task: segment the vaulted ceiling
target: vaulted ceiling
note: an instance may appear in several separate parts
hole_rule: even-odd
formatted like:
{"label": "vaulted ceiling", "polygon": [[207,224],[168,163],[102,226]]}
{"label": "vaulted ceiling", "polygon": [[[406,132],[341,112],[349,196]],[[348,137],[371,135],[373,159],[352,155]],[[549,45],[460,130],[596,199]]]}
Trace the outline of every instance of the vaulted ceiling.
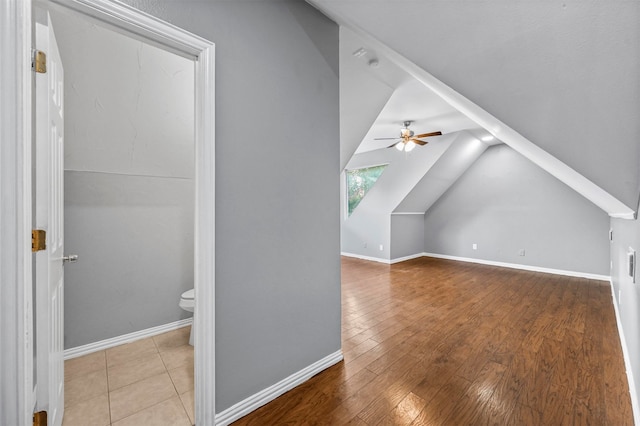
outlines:
{"label": "vaulted ceiling", "polygon": [[354,153],[378,149],[384,144],[372,139],[396,134],[403,120],[415,120],[414,128],[420,132],[440,130],[450,134],[468,128],[479,138],[487,131],[569,186],[614,217],[633,217],[639,194],[640,147],[637,141],[640,136],[640,82],[635,74],[640,67],[640,4],[636,2],[592,3],[560,1],[538,2],[397,1],[307,0],[341,25],[341,119],[342,167],[346,165]]}

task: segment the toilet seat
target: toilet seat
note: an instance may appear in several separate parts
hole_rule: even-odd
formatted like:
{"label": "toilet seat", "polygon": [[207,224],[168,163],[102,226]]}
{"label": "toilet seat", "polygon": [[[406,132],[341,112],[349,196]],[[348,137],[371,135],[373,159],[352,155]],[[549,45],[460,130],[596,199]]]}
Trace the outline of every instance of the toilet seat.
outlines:
{"label": "toilet seat", "polygon": [[[195,292],[193,288],[182,293],[181,298],[179,303],[179,307],[186,311],[190,312],[194,312],[195,300],[194,302]],[[192,325],[190,333],[189,344],[193,346],[194,342],[194,325]]]}
{"label": "toilet seat", "polygon": [[182,293],[181,298],[179,304],[180,308],[181,308],[189,312],[193,312],[194,310],[195,303],[194,302],[194,297],[195,293],[193,288]]}

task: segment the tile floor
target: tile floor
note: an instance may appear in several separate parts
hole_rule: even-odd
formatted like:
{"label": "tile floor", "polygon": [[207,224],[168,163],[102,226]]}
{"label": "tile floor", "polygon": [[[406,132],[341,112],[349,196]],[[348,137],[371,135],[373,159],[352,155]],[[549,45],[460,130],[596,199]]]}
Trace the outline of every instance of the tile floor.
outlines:
{"label": "tile floor", "polygon": [[194,424],[194,378],[193,347],[188,345],[190,326],[170,332],[65,361],[65,409],[63,426],[119,426],[142,425],[167,426],[188,426]]}

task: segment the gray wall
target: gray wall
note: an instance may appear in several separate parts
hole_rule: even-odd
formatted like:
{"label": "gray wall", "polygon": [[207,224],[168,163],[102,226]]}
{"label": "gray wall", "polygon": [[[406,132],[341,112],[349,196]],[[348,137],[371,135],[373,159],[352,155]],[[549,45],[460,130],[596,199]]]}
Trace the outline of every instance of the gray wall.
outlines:
{"label": "gray wall", "polygon": [[635,386],[635,396],[640,393],[640,340],[637,326],[640,322],[640,292],[639,288],[640,279],[637,275],[639,271],[636,264],[635,272],[636,276],[636,282],[628,275],[627,252],[631,249],[636,251],[636,259],[640,259],[640,220],[633,220],[611,219],[611,228],[614,236],[611,245],[611,276],[615,298],[613,302],[617,304],[624,335],[631,364],[631,372]]}
{"label": "gray wall", "polygon": [[[417,148],[408,153],[386,148],[355,154],[347,165],[347,169],[355,169],[384,164],[388,164],[383,173],[349,217],[343,214],[341,224],[341,248],[343,252],[387,261],[391,259],[391,220],[390,215],[423,177],[426,172],[435,164],[460,136],[454,133],[440,138],[438,142]],[[346,194],[342,192],[341,203],[346,203]],[[343,179],[343,191],[346,186]],[[346,207],[342,210],[346,212]]]}
{"label": "gray wall", "polygon": [[346,214],[346,184],[342,185],[341,202],[343,206],[343,214],[341,224],[341,248],[343,253],[388,261],[423,252],[424,223],[422,218],[393,215],[392,213],[408,213],[425,212],[488,147],[465,130],[448,134],[438,138],[437,142],[417,148],[409,153],[386,148],[355,154],[347,165],[347,169],[355,169],[383,164],[389,164],[383,173],[349,217]]}
{"label": "gray wall", "polygon": [[391,260],[424,253],[424,215],[420,214],[394,214],[390,214],[390,254]]}
{"label": "gray wall", "polygon": [[[425,213],[425,252],[434,253],[587,273],[609,275],[608,235],[609,217],[594,205],[505,145],[497,145],[489,148],[445,194]],[[519,256],[519,249],[525,249],[525,257]],[[472,250],[472,243],[478,244],[478,250]]]}
{"label": "gray wall", "polygon": [[65,70],[65,252],[79,255],[79,262],[65,266],[65,347],[70,348],[177,321],[192,315],[177,307],[181,292],[193,287],[194,163],[193,108],[194,67],[193,62],[107,30],[75,16],[57,13],[52,16]]}
{"label": "gray wall", "polygon": [[193,287],[193,211],[194,189],[193,180],[162,177],[150,177],[82,172],[65,172],[65,238],[66,252],[80,254],[79,262],[65,266],[65,347],[69,348],[176,321],[192,315],[177,307],[181,292]]}
{"label": "gray wall", "polygon": [[216,46],[216,408],[221,411],[340,349],[339,158],[338,27],[303,1],[164,1],[127,0],[130,4],[214,42]]}

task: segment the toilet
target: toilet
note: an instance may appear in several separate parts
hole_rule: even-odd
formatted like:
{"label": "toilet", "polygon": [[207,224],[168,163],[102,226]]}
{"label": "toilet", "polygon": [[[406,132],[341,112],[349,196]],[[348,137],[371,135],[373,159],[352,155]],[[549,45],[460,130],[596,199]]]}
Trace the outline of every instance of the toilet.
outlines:
{"label": "toilet", "polygon": [[[194,289],[190,289],[181,294],[181,298],[179,303],[179,307],[186,311],[190,312],[194,312],[195,303],[194,298]],[[194,332],[195,324],[192,324],[190,335],[189,344],[193,346]]]}

